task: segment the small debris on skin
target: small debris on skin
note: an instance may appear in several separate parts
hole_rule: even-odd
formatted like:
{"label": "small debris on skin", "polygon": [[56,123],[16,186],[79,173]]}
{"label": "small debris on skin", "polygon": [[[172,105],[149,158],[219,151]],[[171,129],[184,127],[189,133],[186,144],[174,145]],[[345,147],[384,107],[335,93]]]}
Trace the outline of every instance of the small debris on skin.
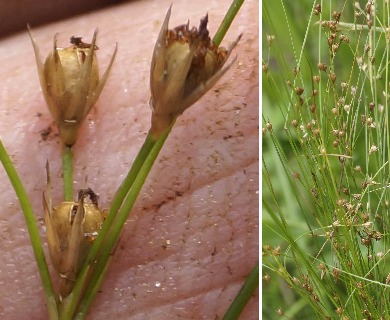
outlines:
{"label": "small debris on skin", "polygon": [[52,131],[52,129],[50,125],[49,127],[46,127],[48,128],[42,130],[39,132],[42,139],[42,141],[46,141],[48,138],[48,137]]}

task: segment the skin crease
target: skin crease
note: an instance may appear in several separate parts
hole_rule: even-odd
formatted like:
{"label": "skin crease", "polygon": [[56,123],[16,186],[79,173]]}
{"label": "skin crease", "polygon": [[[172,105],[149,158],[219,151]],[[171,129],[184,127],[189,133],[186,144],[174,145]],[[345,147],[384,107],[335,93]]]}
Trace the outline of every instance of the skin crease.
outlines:
{"label": "skin crease", "polygon": [[[105,319],[109,316],[121,319],[221,319],[248,274],[258,259],[258,0],[246,0],[223,42],[226,47],[242,32],[243,37],[232,55],[238,55],[236,63],[210,91],[180,117],[158,158],[127,222],[101,290],[92,306],[88,319]],[[59,32],[58,45],[67,46],[70,35],[82,36],[85,42],[90,42],[95,26],[99,28],[97,44],[100,73],[105,70],[114,48],[115,41],[119,43],[118,53],[111,74],[100,98],[81,128],[75,147],[74,190],[89,186],[99,195],[101,207],[107,208],[144,140],[150,125],[149,90],[149,68],[153,47],[170,1],[145,1],[124,4],[38,28],[31,27],[43,60],[51,49],[54,34]],[[52,176],[54,204],[60,202],[62,195],[60,145],[56,130],[41,94],[32,47],[26,31],[0,41],[0,136],[27,190],[44,239],[42,192],[46,188],[45,163],[49,159]],[[18,201],[4,171],[0,170],[0,200],[4,208],[0,212],[0,319],[46,319],[47,315],[41,283]],[[210,35],[214,34],[231,1],[199,1],[193,2],[178,2],[173,4],[170,27],[185,23],[198,26],[200,20],[208,11]],[[258,319],[258,294],[257,290],[239,319]],[[45,142],[39,132],[50,127],[52,131]]]}

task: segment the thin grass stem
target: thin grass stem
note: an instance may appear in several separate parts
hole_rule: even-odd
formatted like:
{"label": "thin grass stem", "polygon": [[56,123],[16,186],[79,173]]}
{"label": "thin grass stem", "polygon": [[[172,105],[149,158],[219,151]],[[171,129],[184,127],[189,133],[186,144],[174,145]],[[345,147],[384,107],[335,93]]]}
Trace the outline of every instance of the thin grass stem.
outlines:
{"label": "thin grass stem", "polygon": [[155,142],[153,147],[150,151],[141,168],[139,168],[139,172],[134,181],[131,188],[123,202],[123,204],[118,213],[117,217],[113,223],[108,236],[104,244],[104,249],[99,256],[89,285],[87,286],[86,291],[89,295],[84,295],[80,303],[80,307],[77,315],[77,319],[82,319],[87,312],[104,278],[108,263],[112,253],[117,243],[122,230],[126,221],[148,175],[172,128],[173,125]]}
{"label": "thin grass stem", "polygon": [[8,176],[18,198],[26,223],[36,261],[38,266],[38,270],[41,278],[48,308],[49,316],[51,320],[58,319],[58,314],[55,294],[45,257],[38,227],[36,223],[36,218],[33,212],[29,199],[15,168],[4,147],[0,139],[0,160]]}
{"label": "thin grass stem", "polygon": [[225,16],[212,40],[215,45],[218,46],[220,45],[223,39],[230,27],[230,26],[244,1],[245,0],[233,0],[233,1]]}
{"label": "thin grass stem", "polygon": [[63,147],[62,156],[63,178],[63,191],[64,201],[73,201],[73,152],[71,148],[64,145]]}
{"label": "thin grass stem", "polygon": [[248,276],[245,281],[243,285],[224,316],[222,320],[233,320],[237,319],[253,294],[255,290],[259,284],[259,263],[257,263]]}
{"label": "thin grass stem", "polygon": [[[117,242],[126,220],[132,208],[146,178],[149,173],[154,162],[165,142],[175,122],[173,122],[170,129],[156,141],[150,134],[148,134],[128,174],[122,183],[117,192],[112,203],[108,216],[98,237],[91,248],[85,263],[77,279],[71,295],[64,299],[62,306],[62,314],[65,318],[73,315],[80,301],[80,307],[77,313],[77,319],[83,319],[101,284],[108,266],[110,255]],[[216,45],[220,44],[244,0],[234,0],[213,40]],[[82,296],[83,289],[86,281],[89,275],[93,265],[93,271],[88,286],[84,290],[90,294]]]}

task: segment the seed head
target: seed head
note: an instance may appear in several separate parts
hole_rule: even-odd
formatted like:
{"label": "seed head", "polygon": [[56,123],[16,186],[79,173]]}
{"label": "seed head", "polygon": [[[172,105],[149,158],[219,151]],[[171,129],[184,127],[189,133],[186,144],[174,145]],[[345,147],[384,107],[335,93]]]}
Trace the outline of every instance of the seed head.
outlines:
{"label": "seed head", "polygon": [[326,72],[327,68],[326,64],[321,62],[320,61],[317,65],[318,69],[322,71]]}
{"label": "seed head", "polygon": [[97,30],[93,34],[92,44],[84,43],[80,37],[70,37],[71,46],[66,48],[57,47],[57,40],[55,35],[53,51],[48,56],[44,64],[40,59],[38,47],[31,35],[31,31],[29,28],[29,32],[35,55],[40,82],[43,94],[49,110],[59,129],[61,138],[65,145],[72,146],[76,141],[78,129],[84,119],[98,99],[105,84],[112,66],[117,50],[116,46],[110,62],[103,76],[99,79],[99,71],[96,53],[97,48],[96,44]]}
{"label": "seed head", "polygon": [[198,29],[194,27],[190,29],[189,24],[179,26],[171,30],[167,29],[172,8],[169,8],[164,21],[153,52],[150,75],[151,98],[150,103],[153,112],[152,119],[151,134],[155,137],[159,136],[174,122],[175,118],[181,114],[207,92],[232,65],[235,59],[223,68],[232,50],[238,42],[241,36],[232,44],[228,50],[214,45],[211,40],[207,28],[208,16],[202,19]]}
{"label": "seed head", "polygon": [[[98,197],[90,188],[80,190],[78,202],[66,201],[61,203],[56,207],[52,207],[51,190],[48,165],[47,164],[48,183],[47,190],[43,194],[43,198],[44,216],[50,256],[52,262],[55,270],[59,273],[60,279],[60,296],[64,299],[71,291],[78,272],[82,266],[92,243],[98,235],[104,220],[105,214],[98,208]],[[88,197],[90,198],[90,202],[84,201]]]}

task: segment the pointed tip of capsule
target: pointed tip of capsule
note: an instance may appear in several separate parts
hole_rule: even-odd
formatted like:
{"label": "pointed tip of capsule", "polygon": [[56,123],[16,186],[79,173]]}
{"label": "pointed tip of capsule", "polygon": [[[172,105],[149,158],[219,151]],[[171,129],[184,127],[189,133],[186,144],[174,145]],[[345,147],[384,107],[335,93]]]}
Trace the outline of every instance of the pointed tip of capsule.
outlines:
{"label": "pointed tip of capsule", "polygon": [[92,53],[96,50],[99,48],[96,46],[96,41],[98,32],[98,28],[96,28],[94,32],[91,44],[90,51]]}
{"label": "pointed tip of capsule", "polygon": [[243,35],[243,33],[242,33],[240,34],[239,34],[235,41],[230,45],[228,51],[231,52],[241,39]]}
{"label": "pointed tip of capsule", "polygon": [[[157,50],[164,47],[165,45],[165,37],[168,30],[169,21],[171,13],[172,4],[171,4],[167,12],[160,30],[155,46],[153,55],[154,57],[157,53]],[[152,63],[153,65],[153,60]]]}
{"label": "pointed tip of capsule", "polygon": [[162,26],[162,30],[166,31],[167,29],[168,31],[168,26],[171,13],[172,5],[171,3],[170,7],[169,7],[167,12]]}
{"label": "pointed tip of capsule", "polygon": [[32,35],[32,29],[29,23],[27,23],[27,27],[28,33],[34,49],[35,55],[38,51],[38,48]]}

